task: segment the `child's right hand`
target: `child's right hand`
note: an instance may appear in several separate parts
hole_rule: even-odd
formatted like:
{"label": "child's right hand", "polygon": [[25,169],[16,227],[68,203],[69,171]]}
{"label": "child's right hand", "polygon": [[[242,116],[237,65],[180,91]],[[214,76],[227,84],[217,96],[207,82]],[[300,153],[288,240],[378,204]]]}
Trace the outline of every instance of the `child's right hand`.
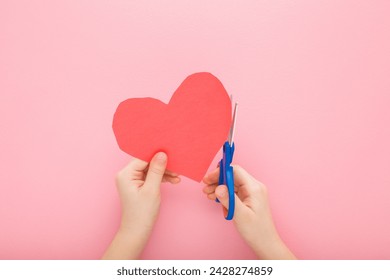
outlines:
{"label": "child's right hand", "polygon": [[[268,202],[266,186],[258,181],[245,171],[241,166],[233,165],[235,184],[235,211],[233,221],[239,233],[247,243],[254,251],[259,258],[264,259],[295,259],[295,257],[282,241],[278,234],[273,222],[271,213]],[[205,176],[203,180],[206,185],[203,190],[209,199],[214,201],[217,197],[222,204],[225,217],[229,202],[227,187],[223,185],[218,186],[219,172],[219,167],[217,169]]]}

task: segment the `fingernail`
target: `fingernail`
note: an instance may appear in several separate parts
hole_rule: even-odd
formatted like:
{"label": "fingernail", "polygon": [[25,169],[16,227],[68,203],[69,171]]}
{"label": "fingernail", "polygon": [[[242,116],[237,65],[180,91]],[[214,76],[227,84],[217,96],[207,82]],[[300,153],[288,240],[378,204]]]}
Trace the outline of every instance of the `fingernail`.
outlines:
{"label": "fingernail", "polygon": [[167,159],[167,155],[163,152],[159,152],[158,154],[157,152],[156,158],[159,162],[164,163]]}

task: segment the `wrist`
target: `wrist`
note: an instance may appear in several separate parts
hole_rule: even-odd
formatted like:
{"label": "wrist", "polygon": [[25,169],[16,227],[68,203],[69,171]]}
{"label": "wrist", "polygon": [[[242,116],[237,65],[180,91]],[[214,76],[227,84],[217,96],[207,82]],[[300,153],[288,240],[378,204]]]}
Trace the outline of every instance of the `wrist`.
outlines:
{"label": "wrist", "polygon": [[253,247],[255,253],[259,259],[272,260],[277,260],[296,259],[296,258],[288,248],[278,234],[277,233],[272,236],[271,235],[268,239],[264,239],[261,244],[257,244],[257,246]]}
{"label": "wrist", "polygon": [[145,239],[137,233],[130,229],[126,228],[120,227],[117,232],[112,242],[102,258],[105,259],[138,259],[140,256],[147,241],[147,239]]}
{"label": "wrist", "polygon": [[269,224],[259,224],[255,227],[248,229],[247,227],[241,234],[249,246],[253,251],[259,259],[294,259],[295,257],[289,250],[280,237],[277,230],[271,220]]}
{"label": "wrist", "polygon": [[123,227],[121,226],[118,230],[115,237],[122,248],[128,255],[123,259],[139,259],[140,256],[143,250],[146,245],[149,238],[149,234],[146,234],[133,228]]}

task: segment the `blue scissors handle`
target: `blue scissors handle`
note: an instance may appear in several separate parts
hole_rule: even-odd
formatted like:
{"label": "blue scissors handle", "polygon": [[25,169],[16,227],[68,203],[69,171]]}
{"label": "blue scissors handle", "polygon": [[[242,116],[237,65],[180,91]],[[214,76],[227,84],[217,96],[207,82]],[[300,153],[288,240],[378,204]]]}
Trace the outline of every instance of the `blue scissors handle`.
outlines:
{"label": "blue scissors handle", "polygon": [[[219,185],[226,185],[228,190],[229,200],[229,205],[227,215],[225,218],[226,220],[230,220],[234,217],[235,202],[234,181],[233,168],[231,165],[233,157],[234,151],[234,142],[231,146],[227,140],[223,147],[223,157],[219,164],[220,171],[219,178]],[[218,199],[215,200],[219,203]]]}

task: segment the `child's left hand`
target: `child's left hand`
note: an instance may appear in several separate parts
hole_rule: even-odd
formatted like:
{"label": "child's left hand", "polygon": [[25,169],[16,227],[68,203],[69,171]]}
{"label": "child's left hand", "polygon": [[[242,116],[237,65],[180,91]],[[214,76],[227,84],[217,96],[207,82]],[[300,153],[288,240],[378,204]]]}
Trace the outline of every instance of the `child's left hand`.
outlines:
{"label": "child's left hand", "polygon": [[137,159],[132,160],[128,165],[117,174],[116,179],[116,183],[120,197],[122,210],[121,229],[145,233],[151,230],[156,220],[159,211],[160,201],[160,186],[161,182],[169,182],[175,184],[181,182],[177,174],[167,171],[166,172],[167,156],[164,152],[158,152],[153,158],[150,163]]}
{"label": "child's left hand", "polygon": [[150,163],[137,159],[132,160],[128,165],[117,174],[116,179],[116,183],[120,197],[122,210],[122,215],[120,228],[116,236],[105,254],[103,258],[110,259],[135,259],[139,257],[149,237],[159,212],[160,202],[160,188],[161,182],[169,182],[175,184],[180,182],[179,175],[166,170],[167,160],[167,155],[162,152],[158,152],[153,158]]}

